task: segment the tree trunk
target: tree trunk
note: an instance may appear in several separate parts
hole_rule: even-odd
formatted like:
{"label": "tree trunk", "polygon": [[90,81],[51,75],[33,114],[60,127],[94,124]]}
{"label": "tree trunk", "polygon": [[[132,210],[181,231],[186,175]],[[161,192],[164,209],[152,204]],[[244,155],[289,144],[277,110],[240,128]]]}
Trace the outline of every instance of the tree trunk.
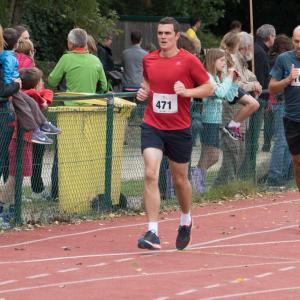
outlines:
{"label": "tree trunk", "polygon": [[20,0],[11,0],[10,7],[9,15],[10,17],[10,22],[11,26],[19,25],[21,22],[23,16],[24,10],[23,11],[24,5],[24,1]]}

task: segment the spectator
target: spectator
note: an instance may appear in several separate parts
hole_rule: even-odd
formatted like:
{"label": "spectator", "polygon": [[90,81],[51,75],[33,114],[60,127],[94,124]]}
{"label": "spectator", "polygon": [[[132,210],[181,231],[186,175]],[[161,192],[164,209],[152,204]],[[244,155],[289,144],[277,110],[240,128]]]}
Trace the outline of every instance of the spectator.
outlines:
{"label": "spectator", "polygon": [[[11,103],[8,101],[5,102],[0,102],[1,117],[0,120],[0,142],[1,140],[0,147],[0,178],[3,177],[3,181],[6,182],[8,178],[9,174],[8,165],[9,167],[9,157],[8,153],[9,145],[13,132],[13,128],[9,125],[10,121],[10,117],[12,113]],[[18,92],[21,85],[21,81],[15,81],[9,84],[5,85],[2,79],[2,67],[0,70],[0,97],[9,97]],[[4,43],[2,26],[0,24],[0,53],[3,51]],[[1,202],[0,204],[0,210],[1,208]]]}
{"label": "spectator", "polygon": [[136,30],[131,32],[131,40],[132,46],[129,48],[124,50],[122,54],[122,65],[124,69],[122,80],[123,90],[124,92],[136,91],[140,88],[143,80],[143,65],[142,63],[144,56],[148,54],[145,50],[141,48],[142,36],[141,32]]}
{"label": "spectator", "polygon": [[[243,136],[240,130],[241,123],[245,121],[253,112],[257,110],[259,106],[257,101],[250,95],[241,87],[239,87],[237,96],[235,100],[230,102],[232,105],[236,103],[241,104],[240,108],[231,120],[223,127],[223,131],[229,135],[232,139],[237,140],[242,140]],[[239,78],[239,72],[235,62],[234,57],[238,52],[240,44],[240,39],[237,33],[232,32],[228,32],[223,38],[221,42],[221,48],[225,50],[226,63],[228,70],[232,68],[237,72]],[[241,85],[240,77],[237,84]]]}
{"label": "spectator", "polygon": [[[288,147],[284,133],[284,126],[283,122],[285,103],[285,96],[283,92],[274,95],[270,94],[269,97],[269,104],[270,104],[274,119],[273,126],[274,124],[274,143],[269,168],[267,181],[267,185],[272,186],[280,186],[285,185],[289,177],[290,168],[292,160],[289,152]],[[282,34],[276,36],[273,47],[271,48],[270,59],[270,67],[272,68],[277,58],[280,54],[293,49],[293,44],[291,39],[287,36]]]}
{"label": "spectator", "polygon": [[[276,31],[273,25],[265,24],[257,29],[256,34],[256,39],[254,45],[254,54],[255,70],[255,74],[263,89],[267,89],[270,77],[269,75],[270,69],[268,53],[271,47],[273,46],[276,35]],[[266,111],[260,110],[260,116],[259,120],[261,124],[263,118],[262,114],[264,114],[264,141],[263,145],[262,150],[267,152],[270,151],[272,134],[272,120],[273,118],[272,111]],[[264,99],[267,100],[267,96],[264,96]]]}
{"label": "spectator", "polygon": [[35,50],[33,44],[30,39],[24,39],[26,40],[20,39],[19,38],[18,48],[17,46],[16,53],[16,57],[19,63],[18,68],[20,70],[24,68],[28,68],[35,67],[34,56]]}
{"label": "spectator", "polygon": [[213,95],[203,99],[203,108],[202,115],[203,129],[201,132],[201,141],[202,145],[201,150],[201,155],[197,167],[192,169],[192,184],[196,191],[202,193],[206,191],[206,180],[207,170],[212,166],[218,162],[220,153],[219,130],[220,125],[222,122],[222,109],[223,105],[222,100],[233,102],[238,91],[238,86],[236,82],[238,80],[238,76],[233,68],[226,70],[226,65],[225,50],[213,48],[207,52],[205,60],[205,66],[209,74],[211,83],[216,87]]}
{"label": "spectator", "polygon": [[[49,75],[48,82],[51,87],[56,87],[65,75],[66,83],[66,88],[67,92],[72,92],[95,93],[97,88],[97,83],[101,83],[101,90],[105,93],[107,90],[107,82],[103,68],[103,67],[99,59],[95,56],[89,53],[87,49],[87,34],[85,30],[79,28],[75,28],[70,31],[68,35],[68,47],[69,51],[61,57],[55,67]],[[66,102],[65,105],[76,105],[76,103],[71,102]]]}
{"label": "spectator", "polygon": [[88,51],[89,53],[97,56],[97,48],[96,43],[93,37],[93,36],[88,34],[87,41],[87,45]]}
{"label": "spectator", "polygon": [[237,20],[235,20],[231,22],[230,27],[230,31],[233,32],[238,33],[242,31],[242,23],[239,21]]}
{"label": "spectator", "polygon": [[[233,180],[240,176],[242,164],[245,157],[245,140],[236,141],[232,140],[225,132],[222,132],[221,139],[222,143],[223,157],[222,164],[216,179],[215,184],[227,184]],[[232,56],[236,69],[240,76],[239,85],[246,93],[257,94],[261,93],[261,87],[257,80],[255,75],[249,70],[247,62],[252,60],[253,52],[253,37],[249,34],[245,32],[240,32],[238,35],[240,41],[239,44],[239,49],[237,53]],[[224,101],[223,106],[223,124],[227,124],[241,107],[239,103],[232,105]],[[240,126],[242,136],[244,136],[248,123],[246,119]]]}
{"label": "spectator", "polygon": [[[36,103],[32,98],[21,92],[15,93],[12,98],[12,102],[17,115],[19,124],[27,131],[32,131],[32,142],[43,144],[51,144],[54,142],[46,136],[45,133],[50,134],[59,134],[61,131],[49,122],[47,120],[40,110]],[[3,75],[3,80],[4,84],[9,84],[19,79],[18,64],[14,51],[18,45],[18,38],[16,30],[12,28],[8,28],[4,30],[3,36],[6,44],[5,49],[1,54],[0,61],[2,63]]]}
{"label": "spectator", "polygon": [[109,71],[113,71],[114,69],[114,64],[112,52],[111,47],[113,40],[112,36],[111,35],[107,35],[102,38],[101,42],[97,44],[97,50],[98,56],[100,60],[102,63],[106,76],[107,76]]}
{"label": "spectator", "polygon": [[196,50],[197,55],[200,55],[201,49],[201,42],[199,38],[197,36],[197,32],[200,28],[201,26],[201,20],[199,17],[193,16],[195,17],[191,17],[190,22],[190,27],[186,32],[186,33],[190,39],[194,42]]}
{"label": "spectator", "polygon": [[19,39],[28,40],[30,39],[30,35],[28,30],[25,26],[21,25],[18,25],[13,28],[17,31],[18,37]]}

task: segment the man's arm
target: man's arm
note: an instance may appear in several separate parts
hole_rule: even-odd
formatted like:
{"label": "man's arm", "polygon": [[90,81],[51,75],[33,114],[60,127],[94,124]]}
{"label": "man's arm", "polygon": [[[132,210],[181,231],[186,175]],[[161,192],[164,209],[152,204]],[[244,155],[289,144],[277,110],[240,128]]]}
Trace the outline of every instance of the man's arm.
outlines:
{"label": "man's arm", "polygon": [[295,65],[292,65],[291,70],[289,76],[281,80],[277,80],[276,78],[272,77],[269,84],[269,93],[275,95],[273,94],[277,94],[282,91],[288,86],[292,83],[291,82],[295,80],[299,75],[298,69],[293,66]]}
{"label": "man's arm", "polygon": [[99,80],[101,87],[101,92],[105,93],[106,92],[108,91],[108,85],[107,80],[104,69],[101,62],[100,61],[101,67],[99,70]]}
{"label": "man's arm", "polygon": [[145,79],[143,79],[143,81],[141,85],[141,88],[138,90],[137,95],[137,100],[142,101],[144,101],[148,99],[150,93],[150,89],[148,81]]}
{"label": "man's arm", "polygon": [[58,62],[50,74],[48,78],[48,82],[49,86],[54,87],[55,87],[59,84],[62,79],[64,75],[64,59],[63,61],[64,56],[65,55],[63,55]]}
{"label": "man's arm", "polygon": [[175,93],[181,96],[191,98],[202,98],[207,97],[213,95],[215,88],[213,84],[208,80],[196,88],[186,89],[184,84],[180,81],[177,81],[174,86],[174,89]]}

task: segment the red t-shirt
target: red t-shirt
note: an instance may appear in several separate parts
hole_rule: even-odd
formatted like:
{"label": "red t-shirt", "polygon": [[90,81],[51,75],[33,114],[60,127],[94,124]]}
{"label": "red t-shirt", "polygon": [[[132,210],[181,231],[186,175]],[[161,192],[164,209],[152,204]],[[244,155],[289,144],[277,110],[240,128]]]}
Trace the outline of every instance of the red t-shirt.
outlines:
{"label": "red t-shirt", "polygon": [[163,57],[159,56],[160,49],[145,56],[143,61],[144,77],[148,82],[150,87],[150,94],[144,116],[144,122],[149,125],[162,130],[177,130],[189,128],[191,123],[190,112],[190,98],[182,97],[175,94],[174,85],[176,81],[181,81],[187,89],[196,87],[208,81],[209,77],[207,72],[202,64],[197,57],[181,48],[178,53],[172,57]]}

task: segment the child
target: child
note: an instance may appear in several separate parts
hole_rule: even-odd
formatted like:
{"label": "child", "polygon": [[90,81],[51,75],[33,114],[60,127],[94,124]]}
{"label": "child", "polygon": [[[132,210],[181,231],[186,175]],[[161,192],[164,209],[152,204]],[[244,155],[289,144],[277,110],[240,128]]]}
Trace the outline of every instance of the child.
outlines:
{"label": "child", "polygon": [[[47,108],[51,102],[53,98],[53,92],[44,88],[42,77],[42,71],[36,68],[25,68],[20,71],[20,77],[22,81],[22,92],[23,92],[33,98],[39,105],[43,109]],[[11,203],[13,200],[14,195],[13,195],[15,183],[15,176],[16,154],[16,130],[15,130],[9,146],[9,176],[7,181],[1,194],[0,195],[0,199],[5,203]],[[23,166],[22,175],[25,177],[32,177],[32,147],[31,132],[25,132],[24,136],[23,153]]]}
{"label": "child", "polygon": [[[259,108],[259,103],[250,95],[240,88],[239,87],[237,96],[230,104],[240,103],[242,107],[228,124],[224,126],[223,131],[229,135],[232,139],[237,140],[242,140],[243,138],[240,132],[240,126],[242,122],[246,120],[249,116]],[[227,68],[232,68],[236,69],[234,61],[234,55],[238,52],[239,48],[239,43],[240,43],[238,34],[234,32],[228,32],[223,38],[221,42],[221,48],[225,50],[225,54],[226,58]]]}
{"label": "child", "polygon": [[18,70],[20,70],[24,68],[30,68],[35,67],[34,56],[35,50],[32,42],[28,39],[19,39],[18,46],[15,54],[17,59],[19,63]]}
{"label": "child", "polygon": [[226,75],[226,65],[225,50],[213,48],[207,52],[205,60],[205,66],[207,71],[209,72],[210,80],[216,88],[214,94],[211,96],[203,99],[203,106],[202,117],[203,129],[201,132],[201,138],[202,146],[200,159],[196,168],[192,169],[192,184],[196,191],[201,193],[205,191],[207,170],[219,160],[220,146],[219,128],[222,121],[222,116],[223,100],[231,102],[233,101],[238,91],[238,86],[236,82],[238,78],[238,76],[234,69],[230,68]]}
{"label": "child", "polygon": [[[22,92],[19,92],[13,95],[12,100],[13,105],[16,112],[19,124],[27,131],[32,131],[32,142],[43,144],[53,144],[52,140],[48,138],[45,134],[59,134],[61,130],[52,125],[45,117],[34,100]],[[8,28],[4,30],[3,36],[6,44],[5,49],[0,56],[0,61],[2,64],[4,84],[9,84],[16,80],[19,78],[18,65],[14,50],[18,47],[18,36],[16,30],[12,28]]]}

